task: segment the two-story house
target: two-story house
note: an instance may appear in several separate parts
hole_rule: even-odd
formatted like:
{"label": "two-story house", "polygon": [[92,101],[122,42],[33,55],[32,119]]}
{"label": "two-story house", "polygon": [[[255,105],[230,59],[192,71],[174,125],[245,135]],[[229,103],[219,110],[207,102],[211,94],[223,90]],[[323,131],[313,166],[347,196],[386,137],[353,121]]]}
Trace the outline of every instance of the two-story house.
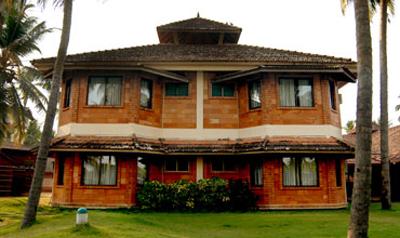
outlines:
{"label": "two-story house", "polygon": [[[61,206],[120,207],[134,206],[137,189],[137,171],[138,157],[146,165],[147,179],[168,183],[181,179],[193,181],[216,176],[223,178],[240,178],[251,181],[252,189],[261,197],[257,205],[265,209],[322,208],[341,208],[346,206],[344,160],[353,156],[353,149],[343,142],[340,121],[338,89],[356,80],[353,73],[357,64],[350,59],[238,44],[241,28],[197,17],[156,27],[160,44],[69,55],[66,60],[60,105],[58,132],[51,149],[56,161],[52,204]],[[32,61],[34,65],[46,74],[52,71],[54,57]]]}

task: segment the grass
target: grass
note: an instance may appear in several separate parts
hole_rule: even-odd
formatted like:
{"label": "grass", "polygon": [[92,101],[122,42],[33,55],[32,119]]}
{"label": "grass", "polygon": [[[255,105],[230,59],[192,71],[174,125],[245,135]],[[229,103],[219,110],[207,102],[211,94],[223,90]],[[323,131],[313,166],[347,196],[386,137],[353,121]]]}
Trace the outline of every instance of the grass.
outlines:
{"label": "grass", "polygon": [[[23,230],[17,229],[22,216],[26,198],[0,198],[0,237],[27,237],[31,238],[40,237],[129,237],[147,238],[168,237],[205,237],[209,238],[228,237],[292,237],[300,238],[305,237],[346,237],[346,232],[349,216],[349,210],[329,210],[322,211],[318,210],[306,211],[275,211],[240,213],[168,213],[138,212],[126,210],[89,210],[89,217],[90,225],[75,226],[75,211],[52,208],[45,204],[40,207],[37,223],[30,228]],[[400,203],[395,203],[392,211],[381,211],[378,204],[373,204],[371,208],[370,221],[370,237],[399,237],[400,225]]]}

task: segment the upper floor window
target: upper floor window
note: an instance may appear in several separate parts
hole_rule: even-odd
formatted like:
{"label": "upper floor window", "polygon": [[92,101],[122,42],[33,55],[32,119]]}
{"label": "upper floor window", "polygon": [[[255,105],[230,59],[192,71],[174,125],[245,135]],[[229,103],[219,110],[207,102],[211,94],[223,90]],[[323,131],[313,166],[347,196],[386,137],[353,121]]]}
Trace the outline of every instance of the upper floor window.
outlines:
{"label": "upper floor window", "polygon": [[212,171],[217,172],[227,172],[236,171],[236,166],[235,161],[234,161],[231,159],[213,159],[211,163]]}
{"label": "upper floor window", "polygon": [[303,79],[281,78],[279,82],[280,92],[280,105],[283,107],[313,107],[313,88],[312,79]]}
{"label": "upper floor window", "polygon": [[219,84],[213,83],[212,86],[212,96],[218,96],[229,97],[233,97],[234,95],[235,88],[234,84]]}
{"label": "upper floor window", "polygon": [[250,81],[248,84],[248,90],[249,104],[249,108],[251,109],[260,108],[261,106],[261,82],[260,80],[256,80],[254,81]]}
{"label": "upper floor window", "polygon": [[188,96],[188,83],[166,83],[165,86],[165,95],[168,96]]}
{"label": "upper floor window", "polygon": [[90,105],[121,105],[121,98],[122,78],[120,77],[111,76],[105,77],[96,76],[89,78],[88,95],[87,104]]}
{"label": "upper floor window", "polygon": [[71,84],[72,80],[67,80],[65,85],[65,89],[64,98],[63,107],[66,108],[70,107],[71,93]]}
{"label": "upper floor window", "polygon": [[336,100],[335,96],[336,92],[335,85],[334,81],[330,80],[329,81],[329,88],[330,102],[331,108],[334,110],[336,110]]}
{"label": "upper floor window", "polygon": [[318,176],[317,163],[315,158],[307,157],[285,157],[282,159],[283,163],[283,186],[318,186]]}
{"label": "upper floor window", "polygon": [[117,160],[115,156],[109,155],[92,155],[87,157],[83,160],[82,173],[82,185],[116,185],[117,175]]}
{"label": "upper floor window", "polygon": [[189,161],[186,159],[166,159],[165,162],[165,171],[174,172],[188,172],[189,170]]}
{"label": "upper floor window", "polygon": [[152,104],[153,84],[152,80],[145,79],[141,79],[140,84],[140,106],[144,108],[152,108]]}

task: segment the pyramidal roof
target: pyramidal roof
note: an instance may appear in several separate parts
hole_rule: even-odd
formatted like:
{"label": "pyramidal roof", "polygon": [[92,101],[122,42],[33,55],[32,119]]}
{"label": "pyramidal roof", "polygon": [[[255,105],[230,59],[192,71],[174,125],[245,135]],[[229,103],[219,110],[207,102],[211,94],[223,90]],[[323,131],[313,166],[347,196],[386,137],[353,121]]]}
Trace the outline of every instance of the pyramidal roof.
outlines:
{"label": "pyramidal roof", "polygon": [[187,44],[237,44],[241,33],[242,29],[231,24],[219,22],[212,20],[201,18],[198,13],[197,17],[179,21],[163,25],[157,27],[157,32],[159,37],[160,43]]}
{"label": "pyramidal roof", "polygon": [[184,20],[178,21],[163,25],[157,27],[157,31],[172,31],[170,30],[179,31],[198,31],[221,32],[236,32],[240,33],[242,29],[233,25],[234,24],[223,23],[201,17],[198,15],[197,17]]}

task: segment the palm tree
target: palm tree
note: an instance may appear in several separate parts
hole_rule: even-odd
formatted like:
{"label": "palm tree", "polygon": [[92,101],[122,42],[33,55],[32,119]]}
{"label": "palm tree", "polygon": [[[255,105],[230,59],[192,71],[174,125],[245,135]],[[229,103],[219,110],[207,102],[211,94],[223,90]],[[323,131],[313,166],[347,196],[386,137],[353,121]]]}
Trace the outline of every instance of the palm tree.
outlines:
{"label": "palm tree", "polygon": [[387,31],[388,13],[388,9],[394,15],[394,5],[392,0],[379,0],[380,4],[380,73],[380,143],[381,165],[382,188],[381,195],[381,208],[385,210],[391,209],[391,202],[390,179],[390,167],[388,155],[389,148],[388,141],[388,130],[389,126],[388,117],[388,93],[387,52]]}
{"label": "palm tree", "polygon": [[7,10],[2,12],[2,18],[4,23],[0,32],[0,95],[0,142],[6,137],[11,136],[15,142],[22,142],[25,133],[28,121],[33,119],[31,111],[27,106],[28,101],[33,101],[39,110],[45,110],[47,103],[47,97],[38,89],[38,84],[41,79],[41,74],[37,70],[23,65],[21,58],[34,51],[40,51],[37,44],[43,35],[51,30],[47,29],[44,22],[37,23],[37,18],[27,16],[26,11],[30,9],[34,5],[27,5],[22,2],[18,3],[14,2]]}
{"label": "palm tree", "polygon": [[[69,40],[71,26],[72,12],[72,7],[73,5],[72,0],[54,0],[53,3],[57,5],[63,3],[63,24],[60,43],[56,60],[54,66],[52,76],[50,96],[45,120],[40,143],[38,154],[35,165],[35,169],[27,203],[26,206],[24,216],[22,221],[21,228],[25,228],[31,225],[36,219],[36,214],[39,201],[48,154],[52,136],[52,130],[57,109],[57,103],[59,100],[59,91],[63,74],[64,64],[66,56]],[[39,4],[44,4],[46,0],[39,0]]]}
{"label": "palm tree", "polygon": [[[357,65],[358,71],[357,106],[356,128],[355,176],[352,199],[351,216],[348,231],[348,237],[352,238],[359,237],[368,237],[368,227],[369,209],[371,193],[371,141],[372,119],[372,51],[371,44],[370,17],[371,1],[365,0],[354,0],[356,27],[357,57],[358,61]],[[347,6],[347,1],[342,0],[342,6]]]}
{"label": "palm tree", "polygon": [[[390,174],[390,166],[388,156],[389,147],[388,142],[388,130],[389,126],[388,117],[388,91],[387,87],[388,83],[387,64],[387,46],[386,48],[387,34],[388,10],[393,16],[394,12],[394,0],[369,0],[370,10],[370,15],[374,15],[376,4],[380,4],[380,74],[380,137],[380,143],[381,165],[382,190],[381,193],[381,209],[387,210],[391,208]],[[343,12],[346,7],[349,0],[341,0]]]}

